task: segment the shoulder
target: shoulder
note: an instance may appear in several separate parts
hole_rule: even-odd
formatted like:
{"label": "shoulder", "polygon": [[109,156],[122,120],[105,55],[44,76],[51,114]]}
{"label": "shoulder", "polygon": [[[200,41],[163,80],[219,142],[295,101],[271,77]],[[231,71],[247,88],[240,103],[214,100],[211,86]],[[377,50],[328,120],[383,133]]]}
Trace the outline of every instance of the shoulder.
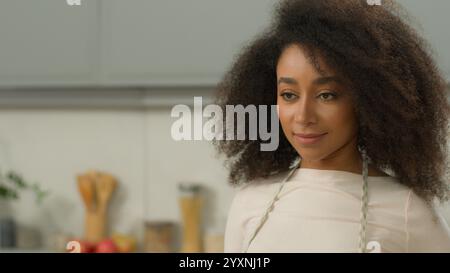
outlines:
{"label": "shoulder", "polygon": [[254,204],[260,201],[265,201],[271,198],[277,188],[281,183],[286,176],[288,175],[289,171],[284,171],[279,173],[271,175],[265,178],[259,178],[249,181],[245,184],[241,186],[236,189],[234,198],[235,202],[239,202],[244,205],[248,205],[250,203]]}
{"label": "shoulder", "polygon": [[244,244],[247,239],[248,231],[247,224],[249,219],[259,215],[271,197],[274,191],[272,190],[278,183],[285,173],[281,173],[265,178],[260,178],[249,182],[241,186],[237,187],[229,209],[224,241],[224,252],[241,252],[243,248]]}
{"label": "shoulder", "polygon": [[411,191],[410,187],[406,185],[401,183],[396,177],[390,176],[385,176],[381,177],[373,177],[369,178],[369,193],[371,196],[372,200],[376,201],[376,203],[381,203],[388,207],[393,208],[398,208],[402,211],[406,210],[405,209],[405,205],[410,197]]}
{"label": "shoulder", "polygon": [[409,190],[406,202],[406,216],[407,220],[425,220],[429,221],[433,223],[438,223],[439,219],[441,216],[437,209],[435,204],[426,202],[426,201],[412,190]]}
{"label": "shoulder", "polygon": [[426,202],[426,201],[411,190],[409,193],[406,205],[405,218],[405,225],[407,237],[407,244],[409,252],[450,252],[450,230],[446,221],[439,211],[437,209],[435,204]]}

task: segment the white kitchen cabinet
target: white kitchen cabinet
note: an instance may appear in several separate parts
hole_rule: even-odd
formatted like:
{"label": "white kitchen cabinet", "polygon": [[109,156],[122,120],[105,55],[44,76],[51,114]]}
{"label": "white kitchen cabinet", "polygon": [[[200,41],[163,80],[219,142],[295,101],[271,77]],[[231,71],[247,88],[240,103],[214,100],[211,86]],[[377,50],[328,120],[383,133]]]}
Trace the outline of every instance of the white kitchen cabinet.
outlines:
{"label": "white kitchen cabinet", "polygon": [[180,85],[211,85],[216,83],[231,62],[233,57],[241,47],[245,43],[264,27],[269,24],[271,10],[274,0],[169,0],[103,0],[102,5],[103,14],[102,35],[102,46],[103,52],[101,69],[104,83],[110,84],[165,85],[175,86]]}
{"label": "white kitchen cabinet", "polygon": [[432,53],[439,67],[445,75],[449,84],[450,84],[450,33],[448,27],[450,20],[448,14],[450,10],[450,1],[446,0],[435,0],[431,1],[415,0],[397,0],[400,4],[404,6],[411,16],[412,24],[427,41],[431,45]]}
{"label": "white kitchen cabinet", "polygon": [[98,13],[99,2],[95,0],[83,0],[81,6],[68,6],[65,0],[0,0],[0,87],[19,87],[83,85],[89,85],[96,82],[98,66]]}
{"label": "white kitchen cabinet", "polygon": [[[69,6],[65,0],[0,0],[0,89],[7,87],[45,87],[51,86],[66,87],[79,86],[99,87],[144,87],[167,86],[173,87],[202,86],[211,87],[218,82],[243,46],[270,23],[273,6],[278,0],[81,0],[81,6]],[[417,20],[422,27],[424,34],[434,50],[439,65],[450,81],[450,55],[447,49],[450,45],[450,38],[446,26],[450,4],[448,0],[423,1],[419,0],[400,0]]]}
{"label": "white kitchen cabinet", "polygon": [[[270,23],[273,7],[278,0],[128,0],[102,0],[102,45],[101,82],[106,85],[128,85],[160,86],[213,85],[218,81],[231,63],[233,58],[245,44]],[[429,42],[435,57],[446,78],[450,81],[450,55],[448,49],[450,45],[450,37],[446,26],[449,21],[447,15],[450,5],[448,0],[423,1],[419,0],[399,0],[407,9],[415,20],[415,25]]]}
{"label": "white kitchen cabinet", "polygon": [[188,0],[81,0],[81,6],[69,6],[65,0],[0,0],[0,36],[2,40],[0,51],[0,87],[90,86],[176,86],[180,85],[211,86],[218,81],[240,47],[268,23],[271,7],[275,0]]}

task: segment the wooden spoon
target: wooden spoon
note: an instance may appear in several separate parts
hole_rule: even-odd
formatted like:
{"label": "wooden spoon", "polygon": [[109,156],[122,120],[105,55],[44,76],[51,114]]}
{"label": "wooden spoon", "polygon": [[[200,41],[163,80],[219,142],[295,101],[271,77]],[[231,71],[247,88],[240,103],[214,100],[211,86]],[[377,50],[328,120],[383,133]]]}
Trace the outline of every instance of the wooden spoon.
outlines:
{"label": "wooden spoon", "polygon": [[84,175],[79,175],[77,176],[78,188],[84,202],[85,206],[88,211],[93,211],[95,208],[94,191],[94,184],[90,177],[86,175],[82,174]]}
{"label": "wooden spoon", "polygon": [[116,179],[111,175],[103,173],[99,174],[98,179],[95,181],[96,193],[98,205],[99,210],[104,211],[106,210],[109,202],[114,191],[116,187],[117,183]]}

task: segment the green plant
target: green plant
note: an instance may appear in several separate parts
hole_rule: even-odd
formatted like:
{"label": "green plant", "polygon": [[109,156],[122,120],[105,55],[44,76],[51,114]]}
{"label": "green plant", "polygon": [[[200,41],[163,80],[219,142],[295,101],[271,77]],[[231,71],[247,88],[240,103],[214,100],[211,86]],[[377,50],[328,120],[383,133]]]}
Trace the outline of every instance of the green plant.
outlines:
{"label": "green plant", "polygon": [[31,190],[35,195],[37,204],[38,203],[39,205],[42,201],[49,193],[48,191],[43,191],[37,183],[32,184],[26,181],[22,176],[17,173],[13,171],[8,171],[6,174],[0,173],[0,199],[9,200],[15,200],[19,199],[20,195],[20,191],[27,190]]}

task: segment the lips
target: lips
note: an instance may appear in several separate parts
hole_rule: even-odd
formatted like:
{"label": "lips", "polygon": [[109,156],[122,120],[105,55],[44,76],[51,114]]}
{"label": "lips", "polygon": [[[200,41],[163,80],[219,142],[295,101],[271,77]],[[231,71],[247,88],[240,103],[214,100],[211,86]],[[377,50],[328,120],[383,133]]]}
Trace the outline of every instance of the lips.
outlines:
{"label": "lips", "polygon": [[295,140],[301,144],[307,145],[308,144],[314,144],[320,141],[327,133],[324,133],[320,134],[294,134],[294,136]]}
{"label": "lips", "polygon": [[299,136],[297,137],[308,138],[313,138],[321,136],[327,133],[317,134],[304,134],[296,133],[293,135]]}

